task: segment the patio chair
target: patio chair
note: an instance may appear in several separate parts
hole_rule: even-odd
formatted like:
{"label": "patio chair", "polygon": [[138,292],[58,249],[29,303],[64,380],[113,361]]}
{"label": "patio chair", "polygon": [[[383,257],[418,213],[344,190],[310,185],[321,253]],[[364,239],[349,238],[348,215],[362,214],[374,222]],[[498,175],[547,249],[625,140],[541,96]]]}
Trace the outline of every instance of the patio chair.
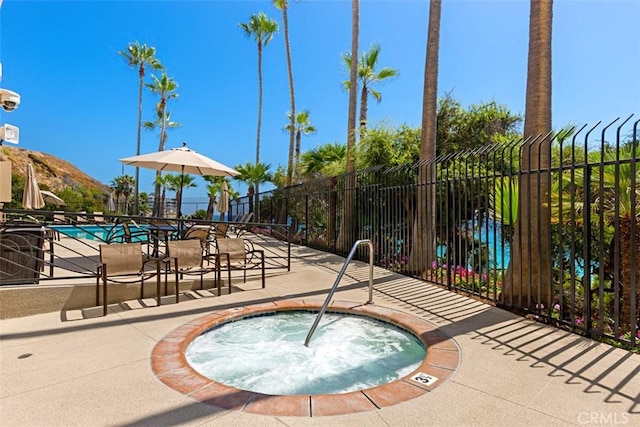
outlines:
{"label": "patio chair", "polygon": [[148,245],[150,240],[149,231],[138,226],[132,230],[127,222],[122,222],[122,229],[123,233],[122,238],[123,242],[129,243],[140,242],[144,242]]}
{"label": "patio chair", "polygon": [[215,239],[228,238],[227,233],[229,228],[229,224],[225,223],[216,223],[213,227],[213,234]]}
{"label": "patio chair", "polygon": [[205,266],[206,255],[203,255],[203,250],[200,242],[194,238],[189,240],[185,240],[169,241],[167,247],[168,253],[168,257],[163,260],[165,264],[165,294],[166,292],[167,276],[169,272],[175,272],[176,300],[177,304],[179,301],[179,281],[182,276],[186,274],[195,274],[200,276],[200,289],[204,289],[204,274],[210,272],[214,272],[214,281],[215,285],[218,289],[218,296],[222,295],[218,280],[218,272],[215,267],[209,267]]}
{"label": "patio chair", "polygon": [[196,239],[200,241],[203,252],[208,257],[211,253],[210,247],[212,242],[211,232],[213,227],[204,227],[194,226],[194,227],[187,229],[184,236],[184,240]]}
{"label": "patio chair", "polygon": [[179,234],[178,225],[169,222],[165,220],[155,219],[149,221],[149,234],[150,240],[153,246],[153,252],[154,256],[158,256],[160,249],[160,243],[164,246],[165,250],[169,240],[175,239]]}
{"label": "patio chair", "polygon": [[149,273],[145,271],[146,264],[152,262],[156,264],[155,274],[157,278],[157,305],[161,306],[161,295],[160,262],[158,259],[148,259],[143,252],[141,242],[134,243],[110,244],[99,245],[100,258],[100,262],[97,266],[96,275],[96,305],[100,305],[100,294],[99,290],[101,280],[103,289],[103,316],[107,315],[108,293],[108,281],[127,284],[140,282],[140,299],[144,298],[144,283],[147,276],[151,277],[153,273]]}
{"label": "patio chair", "polygon": [[255,250],[251,242],[242,238],[227,238],[217,240],[218,256],[216,260],[218,272],[221,281],[221,271],[227,269],[229,285],[229,293],[231,293],[231,270],[242,270],[244,274],[242,283],[246,283],[246,271],[250,269],[261,268],[261,274],[262,288],[265,288],[265,271],[264,250]]}

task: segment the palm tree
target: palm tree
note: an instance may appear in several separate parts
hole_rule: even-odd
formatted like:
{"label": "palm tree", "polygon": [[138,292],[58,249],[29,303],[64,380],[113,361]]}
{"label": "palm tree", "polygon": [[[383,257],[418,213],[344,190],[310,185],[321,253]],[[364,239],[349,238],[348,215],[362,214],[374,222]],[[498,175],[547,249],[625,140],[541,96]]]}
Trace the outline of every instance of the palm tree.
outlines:
{"label": "palm tree", "polygon": [[216,198],[222,189],[223,183],[226,178],[222,176],[202,176],[208,184],[207,187],[207,193],[209,200],[207,210],[207,214],[206,219],[211,220],[213,219],[214,208],[217,202]]}
{"label": "palm tree", "polygon": [[[360,137],[362,138],[366,129],[368,105],[368,97],[370,93],[379,104],[382,100],[381,93],[371,88],[371,86],[398,75],[398,70],[393,68],[386,67],[376,72],[375,68],[378,62],[381,46],[375,43],[368,52],[363,52],[358,63],[358,77],[362,85],[360,104]],[[348,69],[351,67],[351,53],[346,53],[342,56]],[[346,80],[344,83],[345,88],[349,89],[351,82]]]}
{"label": "palm tree", "polygon": [[118,199],[120,195],[124,195],[125,199],[124,201],[125,205],[125,215],[129,215],[129,198],[134,187],[134,178],[129,175],[123,175],[115,177],[112,182],[111,187],[116,194]]}
{"label": "palm tree", "polygon": [[120,196],[122,195],[123,189],[122,180],[121,182],[120,176],[118,176],[111,181],[111,185],[110,187],[116,197],[116,211],[119,212],[120,204]]}
{"label": "palm tree", "polygon": [[[166,110],[168,100],[178,98],[179,95],[175,92],[178,86],[177,82],[170,77],[165,73],[159,78],[152,74],[153,83],[146,84],[146,86],[151,92],[160,96],[160,100],[156,107],[157,117],[159,121],[160,129],[159,146],[158,151],[163,151],[165,147],[167,135],[167,128],[180,126],[178,123],[170,122],[170,112]],[[160,185],[156,182],[154,193],[154,208],[153,210],[155,215],[159,214],[159,207]],[[161,171],[156,171],[156,176],[160,175]]]}
{"label": "palm tree", "polygon": [[438,73],[439,63],[439,44],[441,13],[441,0],[431,0],[429,12],[423,96],[422,123],[420,150],[419,158],[422,165],[419,170],[419,181],[421,185],[417,194],[417,201],[415,223],[412,234],[414,244],[411,250],[408,268],[420,274],[435,260],[436,239],[435,235],[436,217],[436,205],[434,188],[427,183],[435,181],[435,169],[432,162],[436,155],[437,103]]}
{"label": "palm tree", "polygon": [[513,225],[517,217],[519,202],[519,187],[518,180],[510,176],[503,176],[495,179],[493,191],[490,192],[489,199],[491,208],[490,213],[493,217],[503,225],[509,226]]}
{"label": "palm tree", "polygon": [[255,194],[255,188],[257,188],[260,183],[271,182],[272,178],[269,170],[271,165],[262,163],[252,164],[248,162],[243,165],[237,165],[233,168],[240,174],[234,177],[234,179],[244,182],[248,185],[249,205],[249,211],[254,213],[255,217],[255,211],[260,208],[258,206],[259,200],[253,201],[251,197]]}
{"label": "palm tree", "polygon": [[[253,37],[257,44],[258,54],[258,72],[259,86],[258,109],[257,134],[256,143],[256,165],[260,164],[260,140],[262,109],[263,88],[262,67],[262,56],[263,48],[272,40],[274,35],[278,32],[278,26],[275,21],[267,17],[264,13],[261,12],[256,15],[252,15],[249,22],[240,24],[247,37]],[[255,199],[256,209],[254,216],[256,222],[260,222],[259,213],[259,185],[255,185]]]}
{"label": "palm tree", "polygon": [[[165,217],[165,202],[166,190],[169,183],[168,175],[164,175],[160,174],[161,175],[156,175],[154,182],[157,186],[158,184],[161,188],[161,192],[160,199],[158,203],[158,212],[153,214],[159,217]],[[154,206],[156,202],[154,199]]]}
{"label": "palm tree", "polygon": [[[337,240],[338,248],[345,253],[354,238],[354,229],[351,225],[354,219],[355,203],[355,175],[356,127],[357,92],[358,65],[356,60],[350,60],[350,75],[348,117],[347,142],[346,165],[347,180],[345,188],[345,192],[342,221]],[[357,56],[359,37],[359,0],[352,0],[352,30],[351,51],[352,57]]]}
{"label": "palm tree", "polygon": [[343,174],[345,170],[346,150],[346,145],[337,143],[327,143],[305,152],[301,156],[301,162],[302,174],[314,178],[318,178],[322,176],[334,176]]}
{"label": "palm tree", "polygon": [[[628,332],[636,316],[632,309],[633,294],[632,289],[633,277],[635,273],[635,306],[637,311],[640,307],[640,269],[632,269],[633,253],[640,255],[640,180],[636,176],[634,189],[633,173],[638,174],[632,168],[633,161],[620,162],[620,160],[635,159],[639,151],[638,141],[625,143],[618,149],[605,148],[601,154],[600,150],[589,152],[586,163],[593,165],[606,164],[601,167],[591,167],[591,175],[589,183],[585,182],[585,168],[576,168],[573,172],[573,178],[568,171],[561,176],[563,193],[575,188],[577,194],[583,198],[572,203],[570,194],[564,195],[560,201],[560,180],[554,180],[551,189],[551,223],[574,221],[581,224],[584,216],[580,213],[585,209],[591,209],[591,219],[600,222],[600,212],[604,223],[596,226],[617,228],[619,239],[612,238],[611,246],[618,245],[619,253],[618,266],[622,291],[621,324],[622,332]],[[586,193],[585,183],[590,185],[594,196],[591,200],[583,200]],[[637,247],[632,247],[633,224],[634,220],[636,233],[635,243]],[[603,265],[608,262],[615,263],[615,259],[597,261]],[[560,217],[560,207],[565,214]],[[609,257],[613,257],[614,250],[611,250]],[[591,224],[583,224],[585,228]],[[635,192],[634,204],[632,197]]]}
{"label": "palm tree", "polygon": [[[136,155],[140,155],[141,139],[142,115],[142,93],[145,74],[145,70],[147,66],[157,69],[162,69],[163,67],[159,60],[155,56],[156,51],[154,47],[149,47],[145,44],[141,45],[139,41],[128,44],[127,50],[118,52],[122,56],[126,59],[127,65],[138,70],[139,78],[138,105],[137,137],[136,148]],[[139,194],[139,168],[135,167],[135,182],[134,197],[135,213],[138,214]]]}
{"label": "palm tree", "polygon": [[[315,127],[310,122],[310,113],[308,110],[304,110],[296,115],[295,120],[292,120],[292,114],[288,112],[287,117],[295,124],[293,129],[296,138],[295,147],[295,157],[294,176],[298,179],[300,168],[301,135],[303,134],[308,135],[317,131]],[[291,124],[287,124],[284,129],[290,132],[292,131]],[[290,185],[292,182],[289,176],[287,174],[287,185]]]}
{"label": "palm tree", "polygon": [[294,166],[293,168],[295,121],[296,117],[295,104],[295,95],[290,46],[288,27],[288,0],[271,0],[276,8],[282,11],[283,25],[285,46],[287,62],[287,68],[289,85],[290,101],[290,114],[289,135],[289,149],[287,171],[286,182],[286,186],[291,185],[292,181]]}
{"label": "palm tree", "polygon": [[[533,309],[542,307],[549,308],[551,304],[548,280],[551,270],[550,260],[547,255],[551,250],[550,233],[550,205],[544,202],[548,199],[549,177],[547,173],[538,171],[551,167],[550,152],[551,138],[541,138],[533,144],[525,143],[522,150],[521,170],[525,173],[520,176],[519,191],[519,209],[515,227],[512,254],[503,289],[506,303]],[[553,0],[531,0],[530,11],[529,46],[524,129],[524,139],[551,134],[551,86],[552,79],[551,66],[552,14]]]}
{"label": "palm tree", "polygon": [[172,174],[165,174],[166,186],[168,190],[176,192],[177,215],[179,218],[182,217],[182,213],[181,209],[182,201],[183,189],[197,187],[194,177],[188,174],[180,174],[176,175]]}
{"label": "palm tree", "polygon": [[[177,199],[178,191],[180,184],[180,177],[179,175],[167,173],[168,174],[163,175],[164,187],[167,191],[175,192],[176,205],[177,207]],[[179,210],[178,208],[175,209]]]}

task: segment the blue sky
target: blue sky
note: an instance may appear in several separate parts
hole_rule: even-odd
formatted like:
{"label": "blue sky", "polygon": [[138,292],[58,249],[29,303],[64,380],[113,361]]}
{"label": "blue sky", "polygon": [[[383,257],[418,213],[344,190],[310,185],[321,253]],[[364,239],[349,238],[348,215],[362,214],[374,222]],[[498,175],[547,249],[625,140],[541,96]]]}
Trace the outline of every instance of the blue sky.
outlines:
{"label": "blue sky", "polygon": [[[257,55],[255,42],[245,37],[238,24],[261,10],[281,24],[281,13],[268,1],[51,1],[5,0],[0,11],[0,60],[4,66],[1,86],[21,94],[23,103],[14,113],[0,112],[0,122],[20,126],[20,147],[59,156],[108,185],[123,169],[118,159],[135,154],[138,76],[117,53],[136,40],[154,46],[169,75],[179,83],[179,99],[170,103],[172,118],[183,126],[169,132],[168,149],[186,141],[189,147],[230,166],[255,161],[257,106]],[[556,128],[568,123],[606,121],[640,111],[640,34],[637,28],[640,0],[556,0],[554,6],[553,53],[553,123]],[[444,1],[442,9],[439,82],[439,94],[450,92],[465,105],[492,100],[507,105],[513,113],[524,113],[529,4],[526,0],[496,1]],[[302,139],[303,151],[328,142],[346,141],[347,94],[340,83],[348,77],[340,55],[350,49],[351,1],[307,0],[290,4],[289,17],[297,109],[309,109],[317,134]],[[399,77],[377,88],[382,94],[382,103],[369,102],[369,123],[383,121],[420,127],[428,1],[361,0],[360,50],[379,42],[382,47],[379,65],[398,68]],[[289,105],[283,29],[265,49],[263,61],[264,94],[261,160],[276,167],[287,162],[288,136],[283,130]],[[158,134],[143,131],[141,153],[158,150]],[[146,93],[143,102],[143,120],[153,120],[155,97]],[[152,191],[153,172],[141,169],[140,191]],[[185,199],[205,196],[204,182],[197,177],[198,188],[185,191]],[[133,167],[125,167],[125,173],[134,175]]]}

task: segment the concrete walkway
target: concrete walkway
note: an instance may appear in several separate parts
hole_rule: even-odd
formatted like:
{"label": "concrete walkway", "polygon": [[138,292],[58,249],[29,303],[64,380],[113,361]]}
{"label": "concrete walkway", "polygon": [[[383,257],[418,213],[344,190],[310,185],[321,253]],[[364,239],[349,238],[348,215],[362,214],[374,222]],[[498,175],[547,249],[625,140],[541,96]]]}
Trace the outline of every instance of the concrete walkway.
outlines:
{"label": "concrete walkway", "polygon": [[[293,247],[292,272],[271,274],[267,279],[267,289],[261,289],[258,280],[241,285],[244,291],[218,297],[183,298],[180,303],[155,307],[152,297],[141,304],[112,306],[107,317],[92,317],[92,310],[42,314],[0,321],[0,426],[138,426],[290,426],[319,425],[342,426],[455,426],[468,425],[491,426],[612,425],[640,425],[640,356],[549,327],[421,282],[375,268],[375,304],[405,312],[430,321],[458,343],[461,359],[457,372],[444,384],[418,398],[386,408],[346,415],[310,418],[261,416],[235,410],[225,410],[195,401],[162,384],[152,372],[150,357],[156,343],[177,327],[215,310],[265,302],[277,299],[323,299],[342,265],[343,258],[301,247]],[[367,301],[368,265],[352,263],[335,296],[336,300],[360,303]]]}

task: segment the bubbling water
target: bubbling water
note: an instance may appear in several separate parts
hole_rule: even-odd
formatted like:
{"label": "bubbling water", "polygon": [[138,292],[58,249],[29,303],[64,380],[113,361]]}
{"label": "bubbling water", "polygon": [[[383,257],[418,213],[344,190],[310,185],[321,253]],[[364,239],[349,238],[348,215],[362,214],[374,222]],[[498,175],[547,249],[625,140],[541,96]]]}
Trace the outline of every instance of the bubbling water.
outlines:
{"label": "bubbling water", "polygon": [[241,389],[274,395],[333,394],[365,389],[390,382],[407,375],[416,369],[424,359],[426,351],[421,341],[411,334],[395,326],[368,317],[326,312],[315,332],[308,349],[303,343],[317,314],[312,312],[287,311],[246,318],[221,325],[201,335],[192,341],[185,353],[187,360],[196,371],[214,381]]}

